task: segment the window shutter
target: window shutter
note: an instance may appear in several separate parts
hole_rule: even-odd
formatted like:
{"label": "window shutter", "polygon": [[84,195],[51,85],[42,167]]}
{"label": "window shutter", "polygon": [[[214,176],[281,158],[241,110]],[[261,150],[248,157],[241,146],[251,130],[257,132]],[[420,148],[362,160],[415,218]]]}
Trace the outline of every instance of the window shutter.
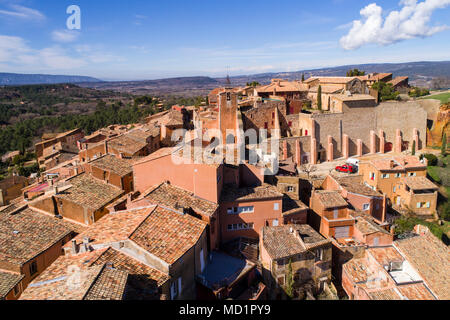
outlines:
{"label": "window shutter", "polygon": [[182,277],[179,277],[178,280],[178,291],[180,295],[182,292]]}

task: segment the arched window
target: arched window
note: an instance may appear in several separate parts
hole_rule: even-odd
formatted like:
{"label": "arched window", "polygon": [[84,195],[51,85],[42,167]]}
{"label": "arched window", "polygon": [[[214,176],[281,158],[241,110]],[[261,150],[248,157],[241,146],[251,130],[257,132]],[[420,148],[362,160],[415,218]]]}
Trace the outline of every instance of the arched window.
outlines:
{"label": "arched window", "polygon": [[228,136],[227,134],[226,143],[229,144],[235,144],[235,138],[233,134],[229,134]]}

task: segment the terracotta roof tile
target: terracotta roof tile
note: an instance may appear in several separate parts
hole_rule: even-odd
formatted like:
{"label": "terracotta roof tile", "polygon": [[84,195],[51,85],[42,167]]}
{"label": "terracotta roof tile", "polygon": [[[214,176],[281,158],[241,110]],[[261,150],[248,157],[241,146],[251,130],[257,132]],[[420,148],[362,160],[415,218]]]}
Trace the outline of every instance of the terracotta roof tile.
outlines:
{"label": "terracotta roof tile", "polygon": [[126,287],[128,277],[128,273],[120,270],[115,269],[105,264],[102,266],[102,270],[95,280],[93,282],[82,300],[123,300],[124,295]]}
{"label": "terracotta roof tile", "polygon": [[315,191],[314,195],[318,197],[318,199],[323,206],[327,209],[340,207],[344,207],[348,206],[348,204],[344,198],[343,198],[339,192],[335,191],[325,191],[319,190],[321,191]]}
{"label": "terracotta roof tile", "polygon": [[339,185],[347,191],[351,193],[363,195],[373,197],[382,197],[382,194],[378,192],[373,190],[366,185],[364,184],[362,176],[348,176],[344,177],[333,177]]}
{"label": "terracotta roof tile", "polygon": [[433,235],[427,232],[426,234],[396,241],[395,245],[401,252],[439,298],[443,300],[450,300],[450,255],[449,248],[441,241]]}
{"label": "terracotta roof tile", "polygon": [[358,78],[356,77],[312,77],[308,79],[303,82],[308,83],[318,80],[321,82],[319,83],[328,84],[345,84],[350,82]]}
{"label": "terracotta roof tile", "polygon": [[28,261],[49,248],[69,234],[74,231],[72,224],[62,220],[35,211],[29,208],[23,208],[19,210],[11,213],[0,213],[0,260],[16,265],[20,265]]}
{"label": "terracotta roof tile", "polygon": [[387,83],[391,84],[394,87],[401,83],[402,82],[409,79],[408,77],[404,76],[402,77],[397,77]]}
{"label": "terracotta roof tile", "polygon": [[356,222],[355,227],[364,235],[380,232],[382,233],[389,234],[389,232],[379,226],[374,222],[373,223],[373,218],[369,217],[365,214],[358,215],[360,216],[355,215]]}
{"label": "terracotta roof tile", "polygon": [[184,208],[192,208],[196,213],[200,213],[204,215],[211,216],[215,213],[218,208],[218,204],[197,197],[192,193],[183,189],[174,186],[166,182],[143,193],[143,198],[150,201],[150,203],[157,205],[158,204],[177,210],[182,210]]}
{"label": "terracotta roof tile", "polygon": [[124,271],[128,273],[128,279],[126,297],[127,300],[158,300],[159,298],[158,288],[168,281],[170,277],[167,275],[138,261],[131,257],[112,248],[108,248],[92,265],[101,265],[107,263],[111,265],[115,269]]}
{"label": "terracotta roof tile", "polygon": [[106,155],[90,162],[91,166],[98,168],[104,171],[108,171],[118,175],[122,177],[128,174],[133,172],[132,166],[131,166],[130,162],[124,159],[120,159],[112,155]]}
{"label": "terracotta roof tile", "polygon": [[90,208],[94,210],[100,209],[116,199],[122,195],[123,191],[120,189],[95,178],[85,173],[84,173],[67,180],[71,187],[54,196],[57,198],[64,199],[80,205],[80,206]]}
{"label": "terracotta roof tile", "polygon": [[244,201],[263,199],[272,198],[282,198],[283,194],[279,192],[277,188],[273,186],[268,184],[264,184],[264,185],[256,187],[237,188],[230,186],[224,186],[223,188],[221,197],[223,201],[227,202]]}
{"label": "terracotta roof tile", "polygon": [[[397,157],[393,157],[374,160],[369,161],[375,168],[381,171],[403,171],[407,169],[415,169],[413,168],[421,169],[425,169],[426,165],[420,161],[418,157],[412,156],[401,156]],[[394,165],[391,168],[391,162]]]}
{"label": "terracotta roof tile", "polygon": [[116,138],[114,138],[108,141],[108,146],[122,153],[126,153],[129,154],[134,155],[143,149],[147,147],[147,143],[145,142],[134,139],[126,134],[124,134]]}
{"label": "terracotta roof tile", "polygon": [[196,244],[206,228],[207,223],[200,220],[189,215],[184,215],[178,212],[159,206],[150,213],[139,227],[134,232],[129,238],[144,249],[169,264],[173,263],[186,253],[191,248]]}
{"label": "terracotta roof tile", "polygon": [[[262,236],[263,244],[269,255],[274,259],[281,259],[305,252],[314,247],[330,244],[331,240],[325,238],[308,225],[284,225],[286,226],[270,227],[264,227],[262,231]],[[292,227],[293,233],[290,232]]]}
{"label": "terracotta roof tile", "polygon": [[413,190],[438,190],[439,188],[432,182],[425,177],[405,177],[400,180],[404,183],[410,188]]}
{"label": "terracotta roof tile", "polygon": [[422,283],[416,283],[418,284],[413,284],[398,286],[397,288],[401,294],[405,297],[410,300],[436,300],[435,298],[425,285]]}
{"label": "terracotta roof tile", "polygon": [[0,270],[0,300],[6,297],[11,290],[24,278],[24,275],[23,275],[2,270]]}
{"label": "terracotta roof tile", "polygon": [[70,255],[61,256],[50,265],[44,272],[31,282],[21,295],[20,300],[82,300],[95,280],[101,272],[104,266],[96,266],[90,267],[93,261],[107,249],[103,249],[74,256]]}
{"label": "terracotta roof tile", "polygon": [[[87,228],[82,234],[78,235],[75,239],[78,243],[82,243],[85,237],[92,239],[92,244],[106,244],[126,240],[129,236],[144,220],[154,209],[153,207],[124,211],[120,211],[108,214],[92,225]],[[65,246],[70,248],[70,243]]]}

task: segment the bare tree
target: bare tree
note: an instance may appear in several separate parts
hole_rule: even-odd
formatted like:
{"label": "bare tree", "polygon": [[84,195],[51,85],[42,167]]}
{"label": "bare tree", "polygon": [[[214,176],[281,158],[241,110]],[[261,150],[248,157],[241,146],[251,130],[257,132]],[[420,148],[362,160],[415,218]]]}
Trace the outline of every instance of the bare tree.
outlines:
{"label": "bare tree", "polygon": [[313,171],[314,173],[317,169],[314,165],[310,164],[303,164],[305,165],[301,165],[299,169],[300,172],[304,172],[307,174],[308,180],[310,177],[310,175]]}

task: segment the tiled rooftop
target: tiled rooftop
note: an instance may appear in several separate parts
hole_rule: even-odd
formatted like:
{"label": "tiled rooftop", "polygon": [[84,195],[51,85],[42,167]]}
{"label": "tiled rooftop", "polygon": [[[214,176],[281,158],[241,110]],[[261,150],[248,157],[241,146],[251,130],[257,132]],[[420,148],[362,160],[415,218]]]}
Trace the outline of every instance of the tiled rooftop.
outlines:
{"label": "tiled rooftop", "polygon": [[[94,224],[88,227],[86,231],[76,237],[75,240],[79,243],[83,242],[84,237],[88,237],[92,240],[91,244],[104,244],[126,240],[129,236],[144,220],[154,209],[154,207],[148,207],[134,210],[122,211],[111,213],[103,217]],[[70,248],[70,243],[65,246]]]}
{"label": "tiled rooftop", "polygon": [[428,179],[425,177],[405,177],[400,180],[404,183],[410,188],[413,190],[438,190],[439,188],[433,183]]}
{"label": "tiled rooftop", "polygon": [[110,264],[114,268],[128,273],[128,285],[126,299],[135,300],[148,300],[159,299],[158,292],[158,287],[159,287],[169,280],[169,276],[136,260],[135,259],[112,248],[108,248],[98,259],[93,262],[93,265],[102,265],[106,263]]}
{"label": "tiled rooftop", "polygon": [[423,283],[416,283],[418,284],[414,284],[402,285],[397,287],[398,291],[406,298],[410,300],[435,300],[435,298],[428,289]]}
{"label": "tiled rooftop", "polygon": [[343,269],[352,281],[353,283],[357,283],[363,288],[372,288],[375,282],[378,292],[384,288],[392,287],[396,284],[394,282],[380,265],[369,262],[367,255],[366,257],[355,259],[355,258],[351,260],[343,265]]}
{"label": "tiled rooftop", "polygon": [[72,187],[54,196],[57,198],[68,200],[81,206],[96,210],[100,209],[122,195],[123,191],[115,186],[110,185],[87,174],[83,173],[68,180],[67,181]]}
{"label": "tiled rooftop", "polygon": [[249,201],[262,199],[279,198],[283,197],[283,194],[279,192],[277,188],[273,186],[268,184],[264,184],[264,185],[256,187],[236,188],[228,185],[224,186],[222,191],[221,200],[226,202],[245,201]]}
{"label": "tiled rooftop", "polygon": [[158,204],[177,210],[182,211],[183,208],[192,208],[195,212],[210,216],[214,214],[218,208],[218,205],[207,200],[196,197],[193,193],[174,186],[166,182],[158,186],[154,187],[143,193],[143,198],[147,199],[151,203],[156,205]]}
{"label": "tiled rooftop", "polygon": [[289,215],[303,210],[307,210],[310,208],[302,202],[303,201],[293,199],[290,197],[286,195],[284,195],[282,204],[283,210],[283,215]]}
{"label": "tiled rooftop", "polygon": [[23,264],[38,255],[52,246],[74,230],[73,224],[48,215],[36,212],[29,208],[25,208],[12,213],[0,213],[0,260],[16,265]]}
{"label": "tiled rooftop", "polygon": [[382,194],[378,192],[373,190],[369,187],[363,183],[363,177],[361,176],[344,176],[346,177],[341,177],[335,178],[339,185],[346,190],[351,193],[364,195],[369,196],[378,197],[382,197]]}
{"label": "tiled rooftop", "polygon": [[404,76],[402,77],[397,77],[392,80],[391,79],[388,83],[395,87],[396,86],[402,82],[403,81],[409,79],[408,77]]}
{"label": "tiled rooftop", "polygon": [[24,291],[20,298],[22,300],[82,300],[94,282],[101,273],[105,265],[92,266],[93,261],[107,249],[103,249],[74,256],[70,255],[61,256],[48,267],[44,272],[31,282],[29,286]]}
{"label": "tiled rooftop", "polygon": [[[298,254],[305,252],[314,247],[326,244],[331,243],[331,240],[325,238],[308,225],[284,225],[286,226],[270,227],[264,227],[262,233],[264,247],[265,247],[269,255],[274,259],[286,258]],[[291,227],[293,232],[291,234]]]}
{"label": "tiled rooftop", "polygon": [[183,119],[183,114],[179,111],[173,110],[171,110],[167,112],[162,116],[158,118],[150,120],[150,124],[160,125],[171,126],[181,126],[184,124]]}
{"label": "tiled rooftop", "polygon": [[261,86],[256,88],[257,92],[262,93],[273,93],[274,91],[279,92],[296,92],[307,91],[308,87],[300,82],[296,81],[290,81],[282,80],[278,81],[273,79],[271,84],[265,86]]}
{"label": "tiled rooftop", "polygon": [[196,244],[206,228],[207,223],[200,220],[189,215],[184,215],[178,212],[158,206],[149,214],[143,222],[133,233],[129,238],[141,247],[169,264],[174,263],[192,247]]}
{"label": "tiled rooftop", "polygon": [[[207,223],[200,220],[189,215],[184,215],[179,212],[159,206],[149,206],[149,207],[125,211],[116,212],[105,216],[95,224],[89,227],[86,231],[75,238],[77,243],[81,243],[86,236],[92,239],[91,245],[106,244],[125,240],[129,239],[150,253],[171,264],[178,259],[198,241],[206,227]],[[69,247],[70,243],[65,246]]]}
{"label": "tiled rooftop", "polygon": [[101,170],[111,172],[118,175],[122,177],[133,172],[130,162],[124,159],[120,159],[112,155],[108,154],[90,162],[90,164],[94,167],[101,169]]}
{"label": "tiled rooftop", "polygon": [[341,84],[345,84],[350,82],[357,78],[358,77],[312,77],[308,79],[303,82],[308,83],[318,80],[321,82],[319,83]]}
{"label": "tiled rooftop", "polygon": [[128,276],[127,272],[116,269],[104,264],[100,273],[91,285],[84,297],[83,300],[123,300],[124,295],[127,283]]}
{"label": "tiled rooftop", "polygon": [[116,138],[114,138],[108,141],[108,144],[109,148],[112,148],[120,152],[129,154],[134,155],[147,146],[147,143],[139,140],[133,139],[133,137],[129,136],[127,135],[129,134],[124,134]]}
{"label": "tiled rooftop", "polygon": [[378,232],[388,234],[390,233],[386,230],[377,225],[373,220],[373,218],[364,214],[356,215],[356,214],[352,216],[354,216],[356,220],[356,222],[355,226],[362,234],[366,235]]}
{"label": "tiled rooftop", "polygon": [[[425,169],[426,165],[419,160],[417,156],[398,156],[396,157],[389,157],[381,159],[371,160],[370,163],[377,169],[381,171],[403,171],[407,169]],[[393,167],[391,167],[391,163],[393,160]]]}
{"label": "tiled rooftop", "polygon": [[430,233],[413,237],[406,239],[396,241],[395,245],[430,287],[433,292],[441,299],[446,300],[450,300],[450,255],[449,248],[440,240]]}
{"label": "tiled rooftop", "polygon": [[387,247],[373,248],[368,249],[369,252],[376,261],[382,266],[389,266],[391,262],[402,262],[405,260],[402,256],[395,248],[390,246],[391,247]]}
{"label": "tiled rooftop", "polygon": [[321,204],[327,209],[340,207],[344,207],[348,206],[346,200],[342,197],[340,193],[336,191],[325,191],[319,190],[321,191],[315,191],[315,196],[317,196]]}
{"label": "tiled rooftop", "polygon": [[1,300],[6,297],[6,296],[24,277],[24,275],[23,275],[2,270],[0,270],[0,300]]}

